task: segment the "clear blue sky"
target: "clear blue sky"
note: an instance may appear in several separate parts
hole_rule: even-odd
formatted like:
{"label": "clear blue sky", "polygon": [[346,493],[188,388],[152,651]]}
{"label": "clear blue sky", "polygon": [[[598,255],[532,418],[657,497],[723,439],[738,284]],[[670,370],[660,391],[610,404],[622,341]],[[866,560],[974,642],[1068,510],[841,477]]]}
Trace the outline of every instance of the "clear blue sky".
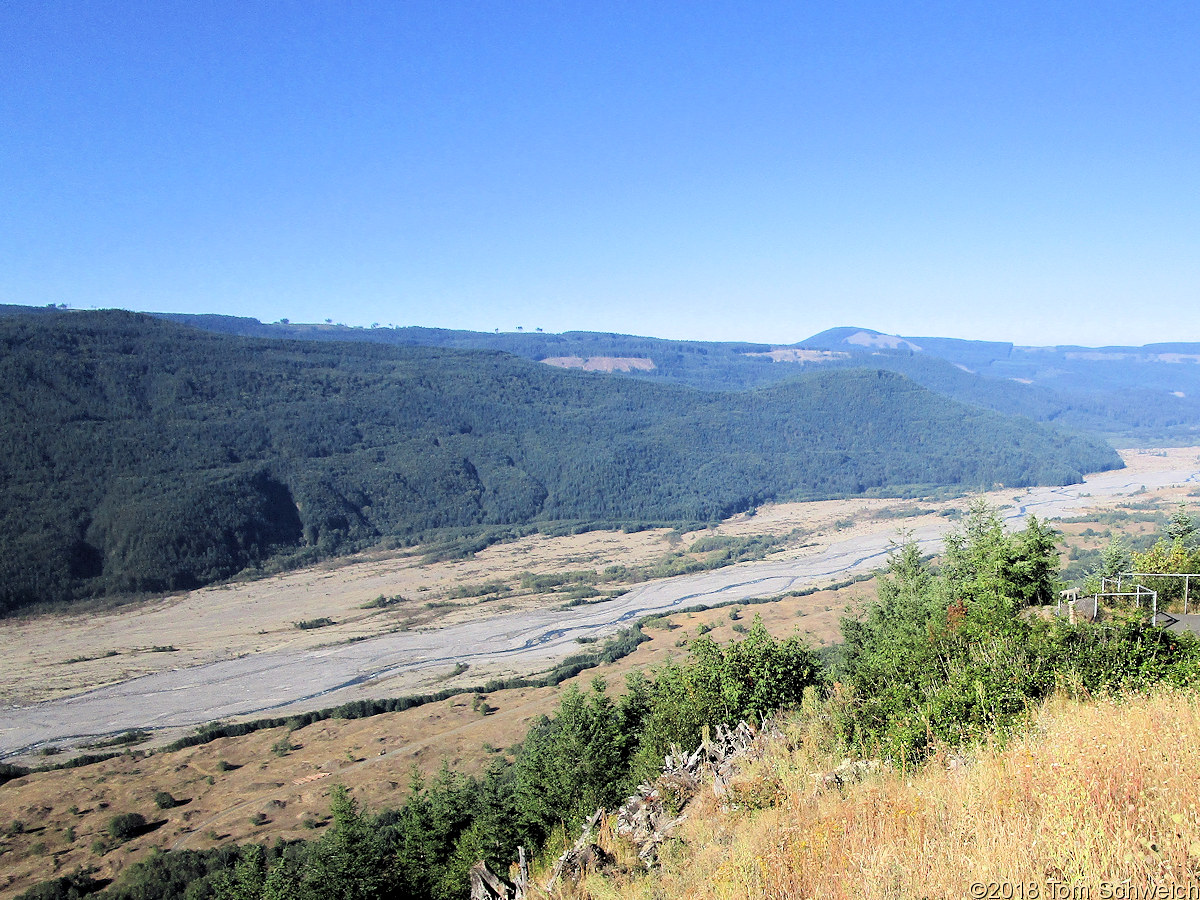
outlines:
{"label": "clear blue sky", "polygon": [[1200,339],[1200,5],[1193,2],[696,2],[395,0],[391,2],[174,2],[10,0],[0,5],[0,303],[243,314],[269,320],[412,324],[479,329],[604,330],[687,338],[792,342],[841,323],[906,334],[1090,344]]}

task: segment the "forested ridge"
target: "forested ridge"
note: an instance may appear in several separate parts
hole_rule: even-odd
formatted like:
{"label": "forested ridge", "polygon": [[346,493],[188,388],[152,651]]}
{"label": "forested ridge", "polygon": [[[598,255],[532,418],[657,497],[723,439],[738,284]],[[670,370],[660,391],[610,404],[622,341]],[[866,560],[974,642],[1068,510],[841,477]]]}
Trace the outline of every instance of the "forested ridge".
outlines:
{"label": "forested ridge", "polygon": [[0,318],[0,611],[88,596],[195,587],[264,563],[345,552],[390,537],[411,540],[443,528],[568,520],[624,523],[709,521],[772,499],[824,497],[926,485],[992,486],[1075,482],[1085,473],[1121,465],[1108,446],[949,401],[894,374],[869,369],[818,373],[753,391],[727,393],[560,371],[498,352],[255,339],[203,332],[142,315],[107,310]]}

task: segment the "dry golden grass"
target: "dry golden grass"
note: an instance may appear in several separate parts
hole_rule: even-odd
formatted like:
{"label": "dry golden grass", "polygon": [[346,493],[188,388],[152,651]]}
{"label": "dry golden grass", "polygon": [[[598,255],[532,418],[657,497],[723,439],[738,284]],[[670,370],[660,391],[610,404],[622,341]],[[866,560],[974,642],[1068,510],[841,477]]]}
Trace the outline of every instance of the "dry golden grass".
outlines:
{"label": "dry golden grass", "polygon": [[659,872],[608,879],[592,875],[582,892],[594,898],[802,898],[1141,897],[1149,884],[1180,891],[1153,896],[1197,896],[1200,874],[1200,696],[1164,690],[1150,697],[1136,696],[1085,703],[1055,697],[1038,712],[1029,731],[1003,747],[980,747],[967,759],[942,755],[911,772],[883,771],[854,786],[817,792],[812,775],[837,762],[805,742],[796,750],[781,749],[743,773],[740,797],[775,806],[755,810],[722,808],[711,798],[698,800]]}

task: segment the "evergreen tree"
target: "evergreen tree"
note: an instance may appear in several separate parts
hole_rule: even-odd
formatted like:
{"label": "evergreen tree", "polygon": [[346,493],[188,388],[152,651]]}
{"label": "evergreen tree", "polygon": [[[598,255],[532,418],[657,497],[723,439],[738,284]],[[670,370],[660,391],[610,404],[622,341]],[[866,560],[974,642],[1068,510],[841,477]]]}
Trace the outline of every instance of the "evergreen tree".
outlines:
{"label": "evergreen tree", "polygon": [[1173,542],[1178,541],[1186,545],[1193,541],[1197,532],[1197,527],[1184,502],[1180,502],[1166,530],[1168,538]]}
{"label": "evergreen tree", "polygon": [[391,895],[392,864],[375,824],[361,814],[356,803],[344,786],[335,785],[331,792],[331,811],[334,823],[309,851],[302,873],[301,897],[305,900],[380,900]]}

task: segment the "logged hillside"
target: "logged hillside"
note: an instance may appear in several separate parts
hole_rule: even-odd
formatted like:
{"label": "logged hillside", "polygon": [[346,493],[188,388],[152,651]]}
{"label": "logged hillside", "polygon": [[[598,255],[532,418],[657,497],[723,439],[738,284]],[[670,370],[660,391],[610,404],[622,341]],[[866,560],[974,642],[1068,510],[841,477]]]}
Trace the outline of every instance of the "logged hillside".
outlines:
{"label": "logged hillside", "polygon": [[991,486],[1074,482],[1085,472],[1121,466],[1109,447],[948,401],[892,373],[858,370],[818,374],[757,391],[724,394],[560,371],[499,353],[250,339],[205,333],[129,312],[81,312],[0,319],[0,611],[100,594],[191,588],[273,560],[342,553],[388,537],[411,539],[440,528],[553,521],[688,522],[716,519],[770,499],[893,491],[912,485]]}

